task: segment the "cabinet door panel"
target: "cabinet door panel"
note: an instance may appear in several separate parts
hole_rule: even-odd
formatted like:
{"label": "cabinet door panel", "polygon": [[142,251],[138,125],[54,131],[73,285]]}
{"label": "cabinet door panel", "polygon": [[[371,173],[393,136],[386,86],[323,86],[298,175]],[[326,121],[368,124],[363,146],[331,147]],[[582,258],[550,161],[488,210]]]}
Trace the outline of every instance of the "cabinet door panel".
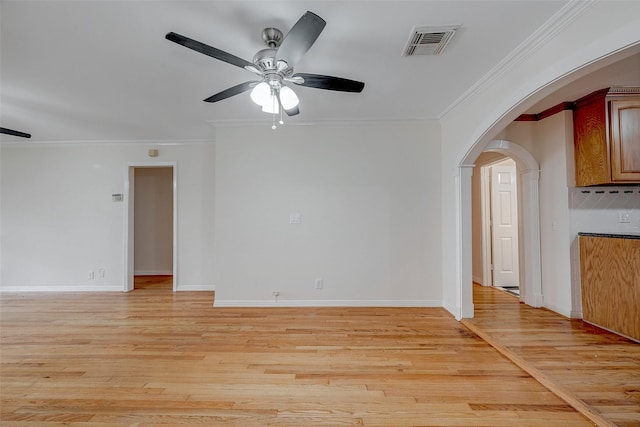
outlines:
{"label": "cabinet door panel", "polygon": [[583,104],[574,111],[574,139],[575,161],[575,178],[577,186],[597,185],[607,183],[611,180],[609,149],[606,130],[606,112],[604,93],[590,102]]}
{"label": "cabinet door panel", "polygon": [[611,111],[611,131],[612,177],[613,181],[636,181],[640,180],[640,100],[613,100],[610,105]]}
{"label": "cabinet door panel", "polygon": [[640,240],[632,239],[579,236],[583,320],[635,339],[640,341]]}

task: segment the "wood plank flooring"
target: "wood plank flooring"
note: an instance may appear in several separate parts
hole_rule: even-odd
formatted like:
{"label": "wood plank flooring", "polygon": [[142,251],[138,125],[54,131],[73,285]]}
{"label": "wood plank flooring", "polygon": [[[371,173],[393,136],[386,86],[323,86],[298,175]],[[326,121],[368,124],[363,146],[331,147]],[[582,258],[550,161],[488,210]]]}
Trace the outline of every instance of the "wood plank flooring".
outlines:
{"label": "wood plank flooring", "polygon": [[474,284],[475,318],[462,321],[497,347],[502,346],[533,373],[552,383],[550,388],[573,399],[580,405],[603,420],[599,425],[613,425],[631,427],[640,427],[640,344],[578,320],[570,320],[545,309],[535,309],[517,302],[517,298],[504,292]]}
{"label": "wood plank flooring", "polygon": [[[0,301],[1,340],[0,357],[0,420],[3,425],[183,425],[190,424],[256,426],[272,425],[457,426],[586,426],[594,424],[451,317],[443,308],[212,308],[213,294],[206,292],[177,292],[152,286],[127,293],[54,293],[2,294]],[[605,392],[596,399],[617,399]],[[616,382],[626,381],[622,375]]]}

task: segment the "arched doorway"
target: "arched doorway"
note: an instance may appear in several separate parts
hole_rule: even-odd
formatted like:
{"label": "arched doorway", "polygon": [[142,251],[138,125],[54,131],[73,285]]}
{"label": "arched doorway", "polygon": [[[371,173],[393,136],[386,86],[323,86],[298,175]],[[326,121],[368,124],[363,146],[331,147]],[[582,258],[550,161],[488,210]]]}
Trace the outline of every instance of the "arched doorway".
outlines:
{"label": "arched doorway", "polygon": [[539,189],[538,183],[539,179],[539,166],[534,157],[525,149],[521,146],[512,142],[504,140],[492,140],[483,151],[498,153],[511,158],[515,161],[518,174],[518,221],[521,226],[519,230],[519,239],[520,291],[520,299],[527,304],[536,307],[541,307],[542,299],[540,242]]}

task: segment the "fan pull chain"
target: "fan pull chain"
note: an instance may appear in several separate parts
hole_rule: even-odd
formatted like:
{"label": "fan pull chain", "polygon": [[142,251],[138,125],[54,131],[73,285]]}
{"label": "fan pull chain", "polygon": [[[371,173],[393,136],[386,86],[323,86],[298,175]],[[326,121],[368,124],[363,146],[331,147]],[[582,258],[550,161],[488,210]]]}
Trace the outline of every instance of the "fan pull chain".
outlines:
{"label": "fan pull chain", "polygon": [[[274,112],[272,115],[272,128],[274,131],[277,127],[275,123],[275,121],[276,113]],[[271,110],[275,111],[276,104],[276,96],[272,96],[272,105],[273,109]]]}

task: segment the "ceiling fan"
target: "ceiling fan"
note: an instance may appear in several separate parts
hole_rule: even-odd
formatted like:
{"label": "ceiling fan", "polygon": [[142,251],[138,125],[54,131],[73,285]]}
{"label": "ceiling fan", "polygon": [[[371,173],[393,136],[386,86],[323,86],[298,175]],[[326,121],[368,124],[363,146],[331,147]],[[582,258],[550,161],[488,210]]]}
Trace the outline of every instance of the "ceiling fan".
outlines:
{"label": "ceiling fan", "polygon": [[15,130],[2,127],[0,127],[0,132],[1,134],[5,134],[15,136],[26,138],[31,138],[31,134]]}
{"label": "ceiling fan", "polygon": [[275,130],[275,116],[280,113],[280,124],[282,124],[282,110],[289,116],[299,115],[298,100],[296,93],[285,83],[292,83],[296,85],[328,90],[360,93],[363,89],[365,83],[344,78],[323,75],[303,73],[294,73],[294,66],[312,46],[326,25],[325,21],[314,13],[306,11],[284,38],[282,32],[275,28],[267,28],[263,30],[262,37],[268,47],[259,51],[250,62],[221,50],[173,32],[166,33],[166,39],[219,60],[247,70],[257,75],[260,79],[242,83],[215,94],[204,100],[206,102],[217,102],[238,94],[251,90],[251,99],[262,107],[262,111],[273,114],[273,127]]}

